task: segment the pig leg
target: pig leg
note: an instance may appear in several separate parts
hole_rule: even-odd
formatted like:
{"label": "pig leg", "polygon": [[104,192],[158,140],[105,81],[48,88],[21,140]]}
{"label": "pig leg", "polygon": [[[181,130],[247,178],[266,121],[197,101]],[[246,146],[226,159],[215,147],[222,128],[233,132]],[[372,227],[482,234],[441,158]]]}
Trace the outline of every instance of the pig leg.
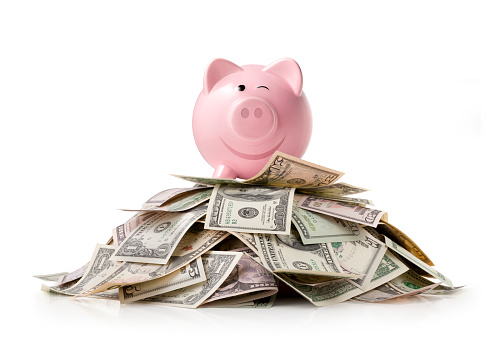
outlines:
{"label": "pig leg", "polygon": [[227,165],[219,164],[215,169],[213,176],[213,178],[221,178],[234,179],[238,176],[237,175],[236,171],[231,168]]}

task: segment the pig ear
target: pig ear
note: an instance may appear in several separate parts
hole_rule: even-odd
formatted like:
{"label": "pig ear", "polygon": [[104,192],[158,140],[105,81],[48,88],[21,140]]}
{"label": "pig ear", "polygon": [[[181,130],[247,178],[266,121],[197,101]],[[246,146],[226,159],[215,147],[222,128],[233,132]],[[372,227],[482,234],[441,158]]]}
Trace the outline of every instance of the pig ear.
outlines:
{"label": "pig ear", "polygon": [[221,58],[212,60],[207,67],[204,74],[203,85],[203,90],[207,95],[212,89],[216,83],[226,76],[236,72],[243,71],[243,69],[235,64],[227,60]]}
{"label": "pig ear", "polygon": [[303,79],[301,70],[296,61],[290,58],[284,58],[276,61],[270,64],[263,69],[263,71],[274,74],[280,77],[286,81],[291,87],[295,94],[298,96],[301,94],[303,83]]}

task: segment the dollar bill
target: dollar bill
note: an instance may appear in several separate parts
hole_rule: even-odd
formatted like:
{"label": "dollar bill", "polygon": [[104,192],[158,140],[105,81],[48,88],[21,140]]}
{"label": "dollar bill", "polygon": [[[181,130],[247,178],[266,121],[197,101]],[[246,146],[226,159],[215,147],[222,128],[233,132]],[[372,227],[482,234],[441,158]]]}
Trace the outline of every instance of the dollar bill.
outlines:
{"label": "dollar bill", "polygon": [[103,299],[119,301],[119,293],[118,289],[113,289],[111,290],[110,290],[94,294],[88,297],[94,298],[101,299]]}
{"label": "dollar bill", "polygon": [[371,279],[378,267],[386,251],[386,245],[371,235],[363,229],[362,234],[365,238],[364,240],[332,243],[331,245],[337,258],[338,263],[346,273],[361,275],[359,278],[347,280],[362,290],[367,290],[370,284]]}
{"label": "dollar bill", "polygon": [[49,274],[41,275],[33,275],[35,278],[46,281],[57,281],[63,276],[69,273],[67,272],[60,272],[58,273]]}
{"label": "dollar bill", "polygon": [[190,176],[178,175],[171,174],[171,176],[172,176],[185,180],[199,184],[202,184],[212,186],[219,184],[232,184],[239,185],[243,184],[243,183],[234,179],[217,178],[201,177],[194,177]]}
{"label": "dollar bill", "polygon": [[203,269],[202,258],[198,257],[188,265],[180,268],[180,269],[165,276],[144,282],[136,283],[119,288],[119,298],[121,303],[128,303],[149,297],[172,291],[184,287],[196,284],[206,280],[206,276]]}
{"label": "dollar bill", "polygon": [[76,295],[76,297],[83,297],[106,291],[128,285],[147,281],[159,278],[173,272],[168,270],[169,266],[167,265],[162,265],[146,263],[126,262],[122,262],[110,273],[103,279],[92,286],[89,286],[85,289]]}
{"label": "dollar bill", "polygon": [[297,206],[298,200],[301,196],[295,195],[292,210],[292,222],[298,231],[303,243],[306,244],[327,243],[349,241],[357,241],[365,238],[361,230],[363,226],[357,223],[343,220],[330,216],[303,209]]}
{"label": "dollar bill", "polygon": [[302,196],[299,200],[297,206],[301,208],[324,214],[346,220],[374,227],[378,225],[380,218],[386,213],[383,211],[366,208],[345,203],[311,196]]}
{"label": "dollar bill", "polygon": [[259,248],[258,253],[263,265],[273,272],[285,272],[337,277],[355,278],[359,275],[345,274],[337,262],[331,246],[325,243],[305,245],[302,243],[299,234],[293,229],[290,235],[258,234],[254,234],[256,244]]}
{"label": "dollar bill", "polygon": [[320,187],[306,188],[302,188],[297,191],[305,193],[321,197],[329,197],[336,196],[338,197],[358,194],[363,192],[370,191],[370,190],[363,188],[358,187],[344,183],[341,182],[329,185]]}
{"label": "dollar bill", "polygon": [[145,263],[125,262],[118,267],[105,278],[82,291],[78,296],[87,296],[92,295],[115,288],[138,282],[144,282],[160,278],[172,273],[191,262],[224,239],[229,234],[225,232],[209,230],[204,230],[202,226],[197,225],[190,228],[174,250],[172,255],[167,264],[162,265]]}
{"label": "dollar bill", "polygon": [[210,251],[202,255],[203,265],[207,280],[200,283],[159,295],[146,298],[139,301],[140,302],[165,304],[170,306],[190,308],[195,308],[200,305],[220,287],[227,278],[234,268],[243,254],[239,252],[219,251]]}
{"label": "dollar bill", "polygon": [[144,222],[155,217],[161,217],[162,213],[147,212],[149,213],[137,213],[125,223],[116,227],[112,231],[112,245],[116,248],[135,230]]}
{"label": "dollar bill", "polygon": [[126,211],[132,211],[165,212],[176,212],[185,211],[195,207],[209,200],[212,193],[212,189],[202,188],[196,188],[197,192],[184,193],[171,200],[167,203],[161,206],[154,204],[145,203],[140,209],[120,209]]}
{"label": "dollar bill", "polygon": [[57,284],[64,284],[80,278],[84,275],[89,266],[89,262],[88,262],[82,266],[74,271],[67,274],[63,275],[57,280]]}
{"label": "dollar bill", "polygon": [[318,197],[333,200],[359,206],[363,206],[364,207],[368,205],[373,206],[374,206],[374,204],[372,200],[367,199],[350,197],[334,196],[315,196]]}
{"label": "dollar bill", "polygon": [[76,280],[71,281],[58,285],[50,287],[47,290],[51,292],[74,296],[92,287],[103,279],[105,279],[119,267],[117,263],[109,259],[110,258],[115,249],[110,246],[97,244],[85,273],[83,275],[78,281]]}
{"label": "dollar bill", "polygon": [[296,188],[317,187],[327,185],[334,183],[341,178],[344,173],[315,164],[287,154],[282,152],[276,151],[271,157],[269,161],[259,173],[253,177],[242,182],[248,184],[273,186],[278,187],[292,187]]}
{"label": "dollar bill", "polygon": [[[288,279],[281,274],[275,274],[278,278],[316,306],[324,306],[342,302],[357,296],[365,292],[346,279],[337,279],[332,281],[314,285],[307,285],[297,283]],[[375,288],[400,275],[408,270],[407,266],[396,257],[387,251],[381,261],[378,268],[373,276],[368,290]]]}
{"label": "dollar bill", "polygon": [[258,174],[247,180],[239,181],[232,179],[225,179],[176,175],[171,175],[185,180],[206,185],[229,184],[239,185],[242,184],[265,185],[277,187],[285,187],[304,188],[325,186],[334,183],[341,178],[344,173],[309,162],[282,152],[276,151],[265,166]]}
{"label": "dollar bill", "polygon": [[394,241],[399,245],[430,266],[434,266],[434,264],[431,260],[420,248],[413,240],[395,226],[385,221],[382,220],[376,228],[376,230],[381,234],[387,236]]}
{"label": "dollar bill", "polygon": [[238,238],[256,254],[258,254],[258,248],[255,242],[255,239],[253,234],[252,233],[238,232],[230,231],[229,233]]}
{"label": "dollar bill", "polygon": [[454,287],[452,281],[441,273],[434,269],[418,258],[411,253],[406,250],[390,239],[386,235],[385,237],[386,245],[395,252],[428,273],[429,274],[451,287]]}
{"label": "dollar bill", "polygon": [[242,296],[247,294],[246,301],[250,301],[261,298],[271,296],[277,292],[278,290],[274,276],[269,271],[245,254],[243,254],[238,263],[227,278],[222,284],[205,302],[206,303],[226,299],[233,298],[233,300],[228,300],[226,304],[236,304],[244,301]]}
{"label": "dollar bill", "polygon": [[229,298],[202,304],[201,307],[208,308],[260,308],[268,308],[272,307],[277,295],[277,293],[271,296],[266,296],[264,297],[262,293],[252,293],[250,294],[245,294]]}
{"label": "dollar bill", "polygon": [[250,233],[260,233],[289,234],[291,226],[291,217],[294,188],[260,187],[241,185],[240,186],[225,184],[215,186],[209,203],[208,213],[205,224],[205,229],[217,229],[227,231],[234,231]]}
{"label": "dollar bill", "polygon": [[187,231],[178,244],[168,262],[166,272],[169,273],[187,264],[209,250],[222,241],[229,235],[229,233],[216,230],[208,230],[204,229],[204,225],[197,223]]}
{"label": "dollar bill", "polygon": [[153,196],[144,203],[144,205],[149,205],[162,206],[173,200],[178,199],[177,197],[181,195],[185,195],[192,192],[198,192],[205,189],[203,188],[197,188],[191,187],[193,188],[177,188],[164,190]]}
{"label": "dollar bill", "polygon": [[143,263],[166,264],[176,246],[188,229],[200,218],[207,213],[207,204],[185,212],[177,213],[168,212],[158,216],[154,216],[141,224],[121,243],[113,255],[111,260],[120,261],[125,261]]}
{"label": "dollar bill", "polygon": [[421,277],[410,270],[376,288],[366,292],[351,299],[363,302],[380,302],[385,300],[398,298],[426,293],[434,289],[440,285],[440,283],[433,283]]}

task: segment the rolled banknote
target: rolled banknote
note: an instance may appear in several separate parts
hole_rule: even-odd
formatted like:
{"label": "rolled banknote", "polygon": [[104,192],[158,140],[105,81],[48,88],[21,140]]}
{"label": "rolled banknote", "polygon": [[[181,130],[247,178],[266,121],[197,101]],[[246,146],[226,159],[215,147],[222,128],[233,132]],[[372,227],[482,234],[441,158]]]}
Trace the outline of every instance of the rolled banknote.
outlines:
{"label": "rolled banknote", "polygon": [[342,219],[374,227],[378,225],[380,218],[386,213],[383,211],[366,208],[345,203],[311,196],[302,196],[299,200],[297,206],[301,208],[321,213]]}
{"label": "rolled banknote", "polygon": [[226,184],[222,184],[214,186],[213,193],[208,206],[208,212],[205,224],[205,229],[213,229],[251,233],[289,234],[291,226],[291,217],[294,188],[258,187],[243,185],[238,186]]}

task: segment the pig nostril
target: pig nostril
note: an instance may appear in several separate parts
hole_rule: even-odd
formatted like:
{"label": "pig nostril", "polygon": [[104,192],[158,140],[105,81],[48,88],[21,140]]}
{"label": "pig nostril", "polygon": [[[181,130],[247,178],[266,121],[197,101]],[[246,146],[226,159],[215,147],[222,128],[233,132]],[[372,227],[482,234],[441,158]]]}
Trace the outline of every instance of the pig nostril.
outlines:
{"label": "pig nostril", "polygon": [[247,118],[249,115],[249,110],[247,108],[243,108],[241,111],[241,115],[243,118]]}
{"label": "pig nostril", "polygon": [[261,117],[263,113],[261,108],[257,108],[254,110],[254,114],[256,118],[260,118]]}

